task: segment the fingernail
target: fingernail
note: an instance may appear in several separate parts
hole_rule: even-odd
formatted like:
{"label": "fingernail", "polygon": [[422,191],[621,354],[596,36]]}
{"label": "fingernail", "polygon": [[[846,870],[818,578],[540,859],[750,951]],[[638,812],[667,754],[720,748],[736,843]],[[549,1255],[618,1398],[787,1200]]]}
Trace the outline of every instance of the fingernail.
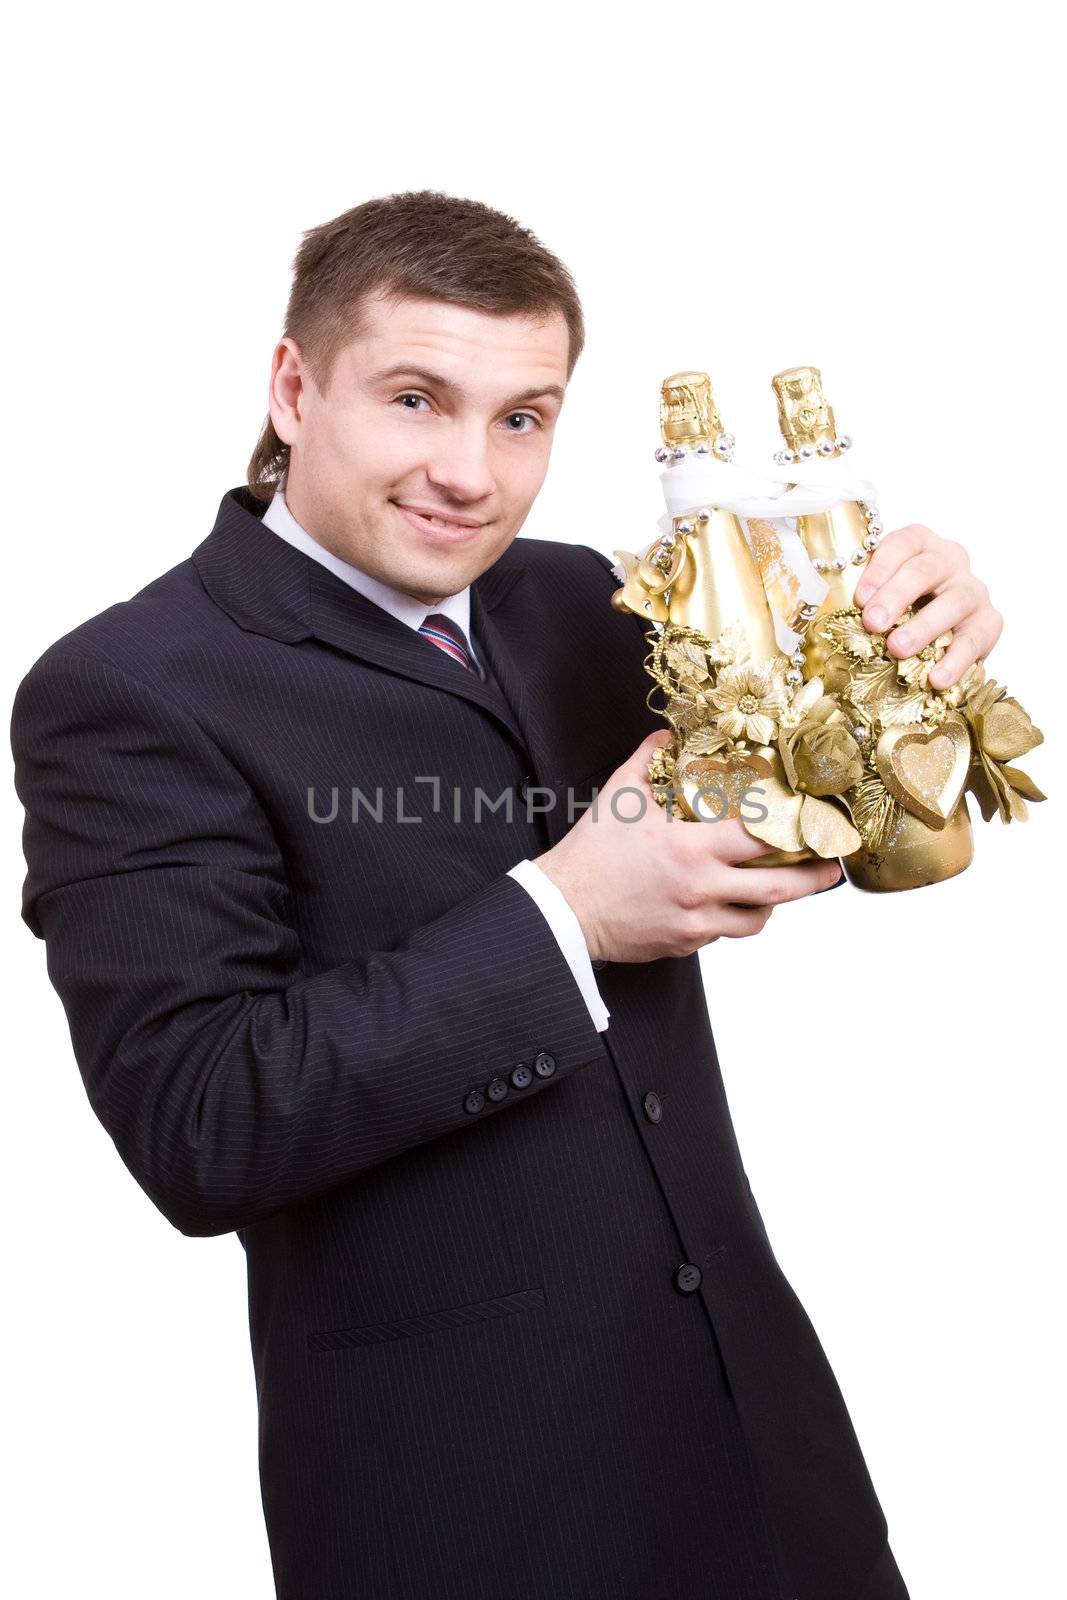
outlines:
{"label": "fingernail", "polygon": [[876,629],[880,629],[884,626],[888,619],[888,614],[885,608],[881,606],[877,606],[872,609],[867,618],[868,623]]}
{"label": "fingernail", "polygon": [[912,636],[905,632],[898,632],[893,634],[893,642],[896,647],[905,651],[910,651],[913,641]]}
{"label": "fingernail", "polygon": [[862,605],[875,591],[875,587],[873,583],[865,582],[859,585],[855,592],[855,599]]}

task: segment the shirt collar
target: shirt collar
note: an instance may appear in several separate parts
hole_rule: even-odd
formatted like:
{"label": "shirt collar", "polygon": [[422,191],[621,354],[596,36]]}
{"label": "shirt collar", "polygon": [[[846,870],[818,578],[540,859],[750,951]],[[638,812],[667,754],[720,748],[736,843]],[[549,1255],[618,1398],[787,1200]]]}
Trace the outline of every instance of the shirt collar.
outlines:
{"label": "shirt collar", "polygon": [[384,583],[335,555],[320,543],[295,519],[286,502],[283,486],[278,486],[262,517],[262,523],[295,548],[317,561],[371,601],[417,632],[430,613],[440,613],[448,617],[462,629],[480,676],[484,676],[484,671],[476,653],[470,630],[470,585],[454,595],[446,597],[432,607]]}

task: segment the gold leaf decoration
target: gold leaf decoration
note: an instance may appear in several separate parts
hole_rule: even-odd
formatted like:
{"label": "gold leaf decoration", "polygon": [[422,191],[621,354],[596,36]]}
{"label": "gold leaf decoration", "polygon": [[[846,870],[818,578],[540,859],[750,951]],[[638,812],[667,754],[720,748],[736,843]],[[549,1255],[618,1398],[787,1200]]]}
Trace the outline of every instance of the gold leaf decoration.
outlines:
{"label": "gold leaf decoration", "polygon": [[690,640],[679,640],[668,645],[664,653],[667,664],[680,682],[705,683],[711,678],[712,672],[707,659],[707,652],[702,646]]}
{"label": "gold leaf decoration", "polygon": [[926,709],[927,696],[922,686],[902,690],[896,689],[876,700],[873,708],[884,727],[915,724],[923,720]]}
{"label": "gold leaf decoration", "polygon": [[[977,760],[972,762],[967,784],[967,790],[972,793],[977,801],[984,821],[988,822],[1001,808],[997,789],[989,778],[981,761]],[[1009,819],[1004,815],[1003,820]]]}
{"label": "gold leaf decoration", "polygon": [[841,652],[835,652],[828,656],[823,666],[822,675],[826,692],[841,696],[846,695],[850,687],[853,668],[853,663],[847,655]]}
{"label": "gold leaf decoration", "polygon": [[800,811],[800,830],[803,841],[821,857],[828,858],[848,855],[861,847],[862,839],[845,814],[831,801],[806,795]]}
{"label": "gold leaf decoration", "polygon": [[868,632],[863,623],[860,611],[854,607],[833,612],[818,628],[816,635],[832,646],[833,650],[843,652],[854,659],[867,661],[883,656],[885,651],[885,635]]}
{"label": "gold leaf decoration", "polygon": [[916,654],[897,660],[897,673],[901,680],[911,685],[925,689],[928,685],[929,673],[938,662],[953,638],[952,630],[948,630],[937,637]]}
{"label": "gold leaf decoration", "polygon": [[1002,763],[1000,769],[1002,775],[1012,788],[1020,793],[1031,801],[1038,802],[1045,800],[1047,796],[1042,792],[1028,775],[1021,770]]}
{"label": "gold leaf decoration", "polygon": [[878,773],[868,773],[847,797],[854,822],[868,848],[876,851],[886,842],[903,810],[888,791]]}
{"label": "gold leaf decoration", "polygon": [[753,820],[746,814],[742,819],[749,834],[779,849],[792,852],[804,849],[799,823],[801,805],[803,797],[790,790],[787,785],[775,776],[760,777],[758,802],[768,813],[765,818]]}
{"label": "gold leaf decoration", "polygon": [[698,726],[686,735],[685,742],[686,751],[693,754],[710,755],[722,750],[730,742],[713,726]]}
{"label": "gold leaf decoration", "polygon": [[852,675],[848,690],[849,696],[858,706],[881,699],[895,688],[897,682],[895,664],[892,660],[879,658],[856,669]]}

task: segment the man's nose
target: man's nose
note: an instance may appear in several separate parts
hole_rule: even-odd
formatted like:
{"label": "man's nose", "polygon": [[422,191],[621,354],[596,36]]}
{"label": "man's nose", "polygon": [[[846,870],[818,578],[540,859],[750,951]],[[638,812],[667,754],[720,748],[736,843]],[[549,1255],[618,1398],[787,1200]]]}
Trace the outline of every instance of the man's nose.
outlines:
{"label": "man's nose", "polygon": [[441,441],[426,468],[428,477],[433,484],[465,502],[473,502],[488,498],[496,487],[490,461],[489,444],[482,426],[449,430],[449,438]]}

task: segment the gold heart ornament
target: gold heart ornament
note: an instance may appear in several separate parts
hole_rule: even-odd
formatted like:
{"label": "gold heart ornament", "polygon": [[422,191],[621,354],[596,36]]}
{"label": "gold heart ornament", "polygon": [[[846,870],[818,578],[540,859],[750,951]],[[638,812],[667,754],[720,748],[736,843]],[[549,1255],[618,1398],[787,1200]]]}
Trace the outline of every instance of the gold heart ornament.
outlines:
{"label": "gold heart ornament", "polygon": [[[792,794],[776,774],[781,767],[780,757],[774,747],[762,747],[743,756],[737,753],[713,760],[684,750],[674,766],[674,785],[682,813],[692,821],[714,821],[729,817],[740,817],[749,833],[774,847],[768,852],[740,863],[744,866],[776,866],[812,860],[814,854],[799,830],[792,812],[798,813],[806,797]],[[770,816],[762,826],[742,815],[741,805],[753,785],[760,799],[747,804],[769,806]],[[848,850],[860,843],[860,835],[848,827]],[[831,811],[829,804],[809,799],[806,803]],[[785,807],[775,805],[779,792],[785,800]],[[842,853],[836,848],[828,854]]]}
{"label": "gold heart ornament", "polygon": [[971,759],[971,737],[966,721],[957,712],[949,712],[941,723],[931,732],[904,724],[893,725],[880,733],[875,750],[875,763],[886,789],[907,810],[935,831],[943,829],[954,813],[967,778]]}
{"label": "gold heart ornament", "polygon": [[686,814],[694,821],[713,821],[740,815],[740,806],[746,791],[771,772],[770,764],[758,754],[712,759],[684,751],[675,764],[674,782]]}

